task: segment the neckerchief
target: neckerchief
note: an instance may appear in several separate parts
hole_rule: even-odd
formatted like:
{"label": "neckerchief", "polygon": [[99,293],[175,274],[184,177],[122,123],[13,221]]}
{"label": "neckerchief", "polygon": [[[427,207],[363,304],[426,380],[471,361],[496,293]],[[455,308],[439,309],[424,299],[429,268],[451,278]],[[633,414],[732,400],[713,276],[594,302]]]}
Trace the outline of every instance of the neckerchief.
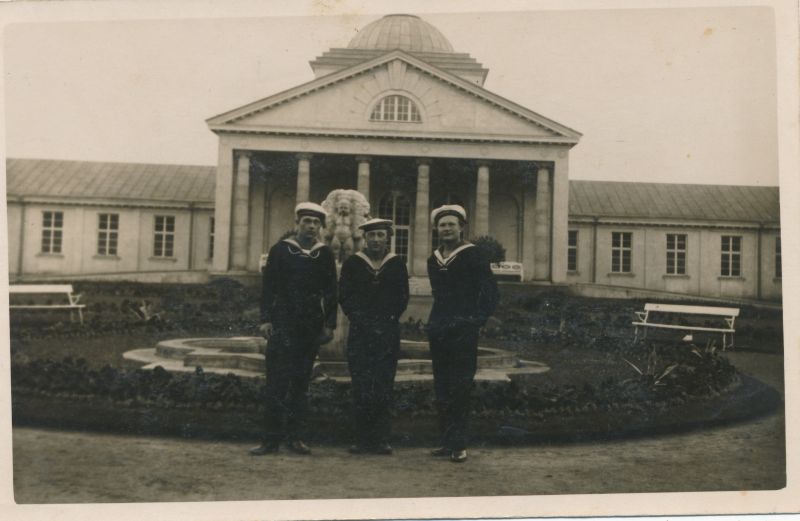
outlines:
{"label": "neckerchief", "polygon": [[[309,257],[313,258],[317,258],[320,252],[316,250],[326,245],[323,243],[318,241],[309,249],[303,249],[297,241],[291,238],[284,239],[284,241],[290,245],[288,249],[291,254],[296,255],[300,255]],[[292,248],[293,245],[296,249]]]}
{"label": "neckerchief", "polygon": [[439,249],[434,250],[434,256],[439,266],[440,271],[446,271],[448,266],[457,256],[460,252],[475,245],[471,243],[466,243],[452,251],[450,255],[446,258],[443,257]]}

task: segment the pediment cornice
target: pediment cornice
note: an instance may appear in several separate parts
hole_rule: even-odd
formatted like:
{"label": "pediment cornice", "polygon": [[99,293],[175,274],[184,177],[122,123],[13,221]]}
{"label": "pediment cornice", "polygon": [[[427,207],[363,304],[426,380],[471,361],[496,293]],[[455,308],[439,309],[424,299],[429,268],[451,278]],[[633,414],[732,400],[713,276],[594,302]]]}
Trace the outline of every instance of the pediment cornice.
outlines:
{"label": "pediment cornice", "polygon": [[[210,118],[206,122],[211,130],[217,133],[244,132],[251,133],[271,133],[280,130],[261,125],[249,127],[243,120],[272,108],[325,89],[398,60],[432,77],[481,101],[520,118],[553,134],[546,138],[541,137],[534,140],[540,142],[576,144],[581,136],[579,132],[558,123],[481,87],[421,60],[401,50],[393,50],[373,59],[310,81],[279,93]],[[336,133],[335,129],[298,129],[294,132],[302,132],[306,135],[324,135]],[[409,137],[406,132],[382,132],[388,137],[404,136]],[[445,133],[432,133],[431,139],[444,139]],[[494,136],[488,135],[486,141],[496,141],[503,136]],[[525,138],[514,136],[515,142],[524,142]],[[474,140],[476,136],[471,135],[469,139]],[[374,131],[367,134],[375,135]],[[425,134],[414,133],[421,136]]]}

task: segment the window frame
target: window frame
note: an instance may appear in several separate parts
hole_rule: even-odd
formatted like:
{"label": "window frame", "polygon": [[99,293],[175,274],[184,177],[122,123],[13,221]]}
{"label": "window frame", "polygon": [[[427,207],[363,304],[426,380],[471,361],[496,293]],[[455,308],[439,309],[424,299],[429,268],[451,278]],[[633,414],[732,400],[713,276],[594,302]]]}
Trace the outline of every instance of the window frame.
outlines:
{"label": "window frame", "polygon": [[[632,274],[632,254],[633,232],[629,231],[612,231],[611,244],[611,274]],[[625,244],[627,238],[627,247]]]}
{"label": "window frame", "polygon": [[722,235],[720,245],[720,276],[733,278],[737,277],[741,277],[742,269],[742,242],[743,237],[740,235]]}
{"label": "window frame", "polygon": [[[405,263],[408,267],[412,257],[411,225],[412,209],[411,200],[409,196],[403,192],[399,191],[390,191],[383,195],[379,201],[378,208],[378,218],[392,220],[394,224],[393,228],[394,232],[390,241],[390,252],[394,253],[404,258]],[[402,208],[398,204],[401,199],[407,215],[397,215]],[[405,249],[405,253],[398,253],[398,246]],[[386,212],[387,204],[390,208],[390,212]],[[390,197],[391,201],[387,201]],[[403,241],[400,237],[404,237]]]}
{"label": "window frame", "polygon": [[[96,255],[106,257],[114,257],[118,255],[119,235],[119,213],[98,213],[98,238]],[[105,216],[106,221],[104,226],[103,220]]]}
{"label": "window frame", "polygon": [[[175,215],[154,215],[153,226],[154,233],[153,238],[153,257],[161,259],[170,259],[175,258],[174,252],[175,240]],[[159,219],[163,219],[162,223],[159,230]],[[168,228],[171,223],[171,230]]]}
{"label": "window frame", "polygon": [[56,210],[42,210],[42,225],[41,246],[40,253],[47,254],[59,255],[63,253],[64,212]]}
{"label": "window frame", "polygon": [[[688,247],[688,235],[684,233],[666,233],[666,259],[665,273],[668,275],[686,275],[686,262]],[[672,238],[672,246],[670,243]],[[680,243],[682,240],[682,246]]]}
{"label": "window frame", "polygon": [[410,97],[400,94],[389,94],[384,96],[374,104],[369,117],[370,122],[418,123],[422,123],[421,113],[418,106]]}
{"label": "window frame", "polygon": [[215,215],[210,215],[209,218],[209,236],[208,259],[213,261],[215,242]]}
{"label": "window frame", "polygon": [[567,272],[577,273],[578,269],[578,244],[579,230],[575,229],[576,230],[568,230],[567,259]]}

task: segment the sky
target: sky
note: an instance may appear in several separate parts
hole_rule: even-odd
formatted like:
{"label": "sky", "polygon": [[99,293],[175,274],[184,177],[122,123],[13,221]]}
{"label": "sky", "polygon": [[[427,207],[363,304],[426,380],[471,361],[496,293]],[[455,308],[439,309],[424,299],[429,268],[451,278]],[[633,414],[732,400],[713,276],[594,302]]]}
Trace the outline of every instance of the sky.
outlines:
{"label": "sky", "polygon": [[[467,52],[489,69],[485,88],[584,134],[570,154],[570,179],[760,185],[778,185],[776,66],[774,15],[769,7],[704,8],[446,13],[425,13],[421,16],[440,30],[458,52]],[[205,125],[208,118],[313,79],[308,62],[332,47],[345,47],[360,27],[378,18],[379,14],[339,16],[268,17],[28,23],[7,26],[4,35],[6,150],[7,156],[84,160],[215,165],[217,158],[217,138]]]}

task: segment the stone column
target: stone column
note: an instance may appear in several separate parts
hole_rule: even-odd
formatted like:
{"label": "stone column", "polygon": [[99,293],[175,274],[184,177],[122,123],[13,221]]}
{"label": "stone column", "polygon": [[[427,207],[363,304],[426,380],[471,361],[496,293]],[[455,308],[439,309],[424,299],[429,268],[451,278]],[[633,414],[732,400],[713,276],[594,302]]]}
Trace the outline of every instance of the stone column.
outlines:
{"label": "stone column", "polygon": [[534,235],[535,247],[535,252],[534,279],[539,280],[548,280],[550,275],[550,243],[551,209],[550,173],[546,167],[539,167],[537,174],[537,180]]}
{"label": "stone column", "polygon": [[418,161],[418,168],[415,213],[413,244],[413,252],[412,275],[419,277],[427,276],[427,258],[429,254],[429,230],[430,226],[429,219],[429,204],[430,164],[429,160],[422,159]]}
{"label": "stone column", "polygon": [[230,146],[223,143],[221,138],[219,149],[219,155],[215,186],[215,237],[214,256],[212,264],[215,272],[220,273],[227,272],[230,267],[230,241],[232,228],[232,204],[233,188],[235,175],[234,152]]}
{"label": "stone column", "polygon": [[523,180],[523,227],[522,260],[525,280],[532,280],[534,276],[536,262],[535,257],[536,248],[535,239],[536,209],[536,180],[535,165],[526,166],[526,170],[522,172]]}
{"label": "stone column", "polygon": [[364,195],[367,201],[371,203],[370,196],[370,164],[371,158],[367,156],[358,156],[356,159],[358,163],[357,191]]}
{"label": "stone column", "polygon": [[554,163],[554,167],[552,187],[552,217],[550,242],[551,248],[551,257],[550,276],[552,281],[557,283],[566,281],[567,247],[569,208],[568,150],[559,150]]}
{"label": "stone column", "polygon": [[235,178],[233,184],[233,196],[231,246],[231,269],[245,271],[247,267],[250,203],[250,152],[238,152],[237,157],[237,164]]}
{"label": "stone column", "polygon": [[296,203],[299,203],[308,201],[310,194],[310,162],[311,156],[308,154],[297,154],[298,162],[297,184],[296,197]]}
{"label": "stone column", "polygon": [[489,234],[489,166],[488,162],[479,162],[478,167],[475,198],[476,196],[476,201],[473,232],[474,237],[485,236]]}

